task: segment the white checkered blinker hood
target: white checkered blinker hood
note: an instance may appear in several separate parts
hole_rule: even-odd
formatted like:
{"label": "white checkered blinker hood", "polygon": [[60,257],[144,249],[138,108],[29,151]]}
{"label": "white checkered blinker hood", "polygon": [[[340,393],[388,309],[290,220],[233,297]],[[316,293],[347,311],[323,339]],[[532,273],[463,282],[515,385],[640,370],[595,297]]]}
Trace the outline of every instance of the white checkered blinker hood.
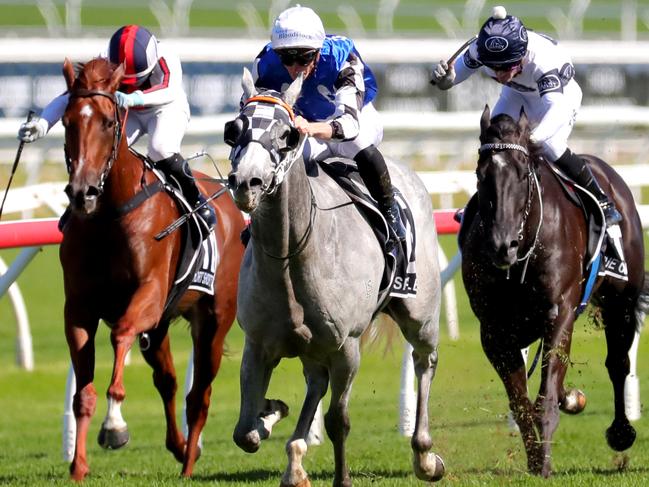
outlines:
{"label": "white checkered blinker hood", "polygon": [[235,161],[243,148],[252,142],[260,143],[270,154],[274,164],[279,164],[287,151],[291,149],[289,142],[290,133],[293,126],[289,113],[280,105],[260,102],[253,102],[245,105],[238,118],[226,124],[224,135],[227,143],[233,147],[230,157],[230,161]]}

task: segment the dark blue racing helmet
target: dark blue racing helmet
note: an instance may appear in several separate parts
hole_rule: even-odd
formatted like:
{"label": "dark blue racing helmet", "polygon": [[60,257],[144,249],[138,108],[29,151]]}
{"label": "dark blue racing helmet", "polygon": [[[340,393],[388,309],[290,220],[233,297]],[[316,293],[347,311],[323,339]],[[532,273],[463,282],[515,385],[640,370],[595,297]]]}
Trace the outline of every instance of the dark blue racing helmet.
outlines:
{"label": "dark blue racing helmet", "polygon": [[526,29],[518,17],[507,15],[505,7],[494,7],[492,15],[483,25],[478,35],[477,42],[478,59],[483,64],[493,69],[506,70],[521,62],[527,51],[528,38]]}

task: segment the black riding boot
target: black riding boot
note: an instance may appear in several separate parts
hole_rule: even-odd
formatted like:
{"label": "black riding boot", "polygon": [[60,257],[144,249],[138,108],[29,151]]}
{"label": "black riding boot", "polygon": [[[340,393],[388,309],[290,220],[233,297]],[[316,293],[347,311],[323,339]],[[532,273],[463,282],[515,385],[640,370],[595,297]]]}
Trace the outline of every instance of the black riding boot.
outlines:
{"label": "black riding boot", "polygon": [[197,188],[194,178],[191,173],[188,163],[180,154],[177,153],[165,159],[156,162],[155,166],[163,172],[168,177],[173,177],[177,180],[188,203],[194,208],[200,207],[195,211],[205,222],[210,228],[213,227],[216,221],[214,210]]}
{"label": "black riding boot", "polygon": [[390,175],[382,155],[375,146],[371,145],[357,154],[353,159],[357,164],[360,175],[368,189],[371,195],[378,203],[381,212],[387,221],[394,238],[401,241],[406,240],[406,230],[401,220],[398,205],[394,198],[394,192],[391,181]]}
{"label": "black riding boot", "polygon": [[617,209],[614,202],[606,195],[595,178],[590,168],[584,159],[570,151],[570,149],[566,149],[564,153],[555,163],[558,167],[570,177],[579,185],[585,188],[589,191],[597,198],[599,205],[602,209],[604,214],[607,227],[618,224],[623,220],[622,216]]}

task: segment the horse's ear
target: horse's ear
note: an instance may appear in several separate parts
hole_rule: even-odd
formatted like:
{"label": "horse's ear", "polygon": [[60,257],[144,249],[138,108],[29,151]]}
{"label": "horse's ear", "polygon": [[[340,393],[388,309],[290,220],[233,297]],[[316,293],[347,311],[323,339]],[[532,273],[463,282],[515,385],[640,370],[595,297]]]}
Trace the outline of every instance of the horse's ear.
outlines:
{"label": "horse's ear", "polygon": [[521,135],[522,134],[526,134],[529,130],[529,121],[523,107],[521,107],[521,109],[519,119],[519,123],[518,123]]}
{"label": "horse's ear", "polygon": [[112,73],[110,82],[109,87],[110,91],[117,91],[121,83],[125,73],[125,66],[122,62]]}
{"label": "horse's ear", "polygon": [[301,91],[304,79],[304,75],[305,74],[301,73],[282,94],[282,98],[289,106],[293,107],[299,96]]}
{"label": "horse's ear", "polygon": [[300,139],[300,134],[298,130],[294,127],[290,126],[289,131],[286,137],[286,142],[288,150],[294,150],[298,146]]}
{"label": "horse's ear", "polygon": [[482,113],[480,122],[481,134],[484,134],[487,129],[490,125],[490,109],[488,104],[486,104],[483,113]]}
{"label": "horse's ear", "polygon": [[76,77],[73,65],[69,58],[66,57],[63,65],[62,72],[65,79],[66,80],[67,90],[71,91],[73,85]]}
{"label": "horse's ear", "polygon": [[241,85],[244,92],[244,99],[248,99],[257,94],[257,89],[256,89],[252,75],[248,68],[244,67],[243,70],[242,81]]}

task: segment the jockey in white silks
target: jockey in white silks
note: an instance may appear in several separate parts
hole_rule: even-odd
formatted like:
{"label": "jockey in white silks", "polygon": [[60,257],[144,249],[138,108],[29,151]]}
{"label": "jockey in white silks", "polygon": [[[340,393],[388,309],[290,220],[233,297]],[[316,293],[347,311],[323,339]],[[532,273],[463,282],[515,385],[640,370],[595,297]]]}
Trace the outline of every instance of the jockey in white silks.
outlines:
{"label": "jockey in white silks", "polygon": [[383,157],[377,148],[383,137],[383,127],[378,114],[372,103],[377,93],[376,80],[371,70],[363,61],[352,40],[345,37],[326,35],[321,19],[311,8],[296,6],[283,11],[274,22],[271,34],[271,42],[265,46],[255,60],[253,70],[256,87],[281,91],[303,72],[305,78],[300,96],[294,108],[296,113],[295,126],[301,134],[310,136],[305,147],[305,157],[322,159],[332,156],[340,156],[352,159],[356,162],[361,177],[388,223],[394,238],[404,241],[406,233],[400,217],[389,172]]}
{"label": "jockey in white silks", "polygon": [[481,69],[491,78],[504,85],[499,98],[492,112],[492,117],[501,114],[507,114],[517,121],[523,108],[532,126],[530,142],[539,145],[545,158],[555,164],[578,184],[587,189],[596,197],[603,212],[608,226],[620,223],[622,216],[594,178],[590,168],[584,160],[568,148],[567,141],[581,106],[582,92],[574,77],[574,68],[570,57],[554,40],[542,34],[527,30],[518,18],[507,14],[504,7],[494,7],[492,16],[484,23],[477,38],[452,66],[441,60],[434,70],[431,82],[443,90],[449,89]]}
{"label": "jockey in white silks", "polygon": [[[177,179],[186,198],[191,206],[196,207],[206,202],[196,185],[187,162],[180,154],[181,143],[190,120],[190,109],[182,82],[182,69],[179,57],[145,28],[137,25],[126,25],[117,30],[110,39],[108,50],[100,55],[116,65],[123,64],[125,68],[125,75],[115,96],[116,102],[121,108],[130,108],[126,129],[128,145],[134,144],[143,134],[148,134],[148,155],[162,172]],[[70,95],[66,92],[54,99],[45,107],[40,115],[25,123],[19,128],[18,139],[27,142],[32,142],[43,136],[63,117]],[[215,221],[214,211],[209,204],[204,204],[197,212],[211,227]]]}

